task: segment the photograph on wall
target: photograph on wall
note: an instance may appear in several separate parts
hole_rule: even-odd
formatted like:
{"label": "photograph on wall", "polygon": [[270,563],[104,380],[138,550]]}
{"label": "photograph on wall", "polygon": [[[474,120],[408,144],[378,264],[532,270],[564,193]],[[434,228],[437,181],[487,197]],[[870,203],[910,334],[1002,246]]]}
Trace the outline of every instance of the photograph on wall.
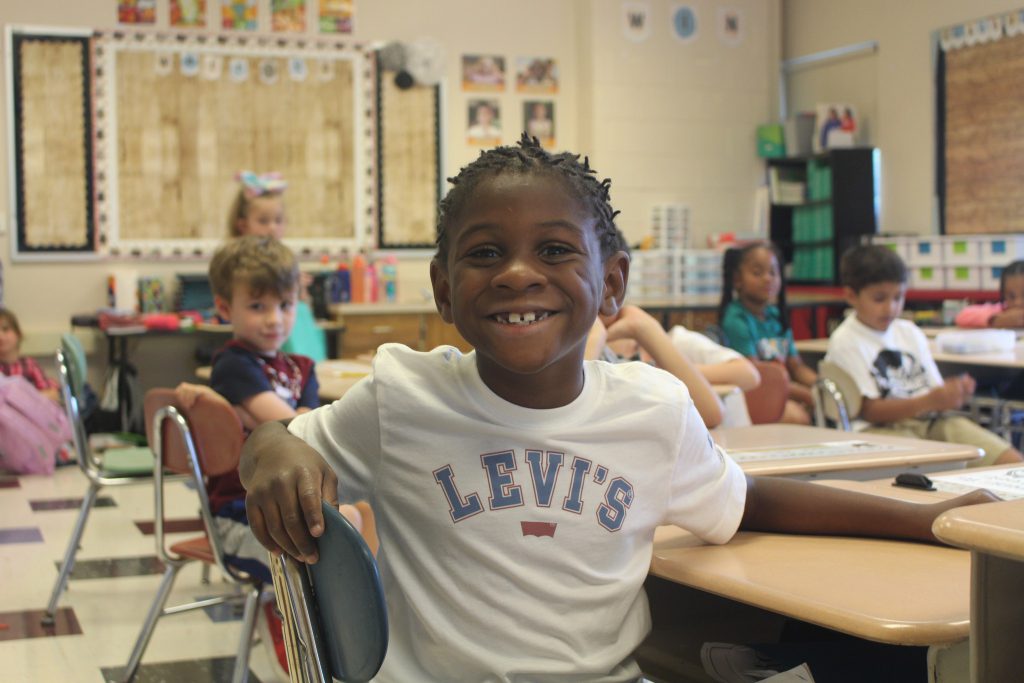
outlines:
{"label": "photograph on wall", "polygon": [[154,24],[156,19],[156,0],[119,0],[118,5],[118,21],[122,24]]}
{"label": "photograph on wall", "polygon": [[815,129],[813,139],[813,150],[816,154],[830,149],[852,147],[856,145],[859,124],[855,108],[848,104],[832,103],[819,103],[816,107]]}
{"label": "photograph on wall", "polygon": [[500,107],[498,100],[494,99],[483,99],[479,100],[469,100],[467,107],[467,129],[466,133],[467,141],[470,145],[489,146],[499,144],[501,140],[501,130]]}
{"label": "photograph on wall", "polygon": [[221,0],[221,22],[222,28],[227,29],[252,31],[257,29],[258,17],[258,7],[257,0]]}
{"label": "photograph on wall", "polygon": [[555,143],[555,121],[554,102],[549,100],[526,100],[523,104],[523,111],[524,129],[529,136],[537,138],[544,147],[552,147]]}
{"label": "photograph on wall", "polygon": [[517,91],[527,93],[538,93],[553,94],[558,92],[558,71],[556,59],[552,58],[518,57],[516,61],[516,81]]}
{"label": "photograph on wall", "polygon": [[170,0],[170,13],[169,18],[171,27],[202,28],[206,26],[206,0]]}
{"label": "photograph on wall", "polygon": [[306,0],[271,0],[271,23],[273,31],[285,33],[301,33],[305,31],[306,25]]}
{"label": "photograph on wall", "polygon": [[319,4],[318,24],[320,33],[329,34],[351,33],[353,28],[354,0],[318,0]]}
{"label": "photograph on wall", "polygon": [[493,55],[462,55],[462,86],[465,91],[503,91],[505,87],[505,77],[506,69],[504,57]]}

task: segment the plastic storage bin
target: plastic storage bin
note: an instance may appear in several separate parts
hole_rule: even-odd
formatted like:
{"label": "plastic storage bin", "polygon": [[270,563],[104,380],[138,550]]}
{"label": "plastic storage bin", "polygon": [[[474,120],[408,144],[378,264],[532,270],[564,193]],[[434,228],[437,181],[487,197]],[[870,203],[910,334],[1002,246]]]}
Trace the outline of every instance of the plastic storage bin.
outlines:
{"label": "plastic storage bin", "polygon": [[948,236],[943,239],[942,249],[943,253],[943,264],[948,265],[981,265],[981,237]]}
{"label": "plastic storage bin", "polygon": [[909,267],[910,273],[910,289],[938,290],[946,288],[945,277],[945,270],[940,266],[935,266],[927,265],[925,266],[913,266]]}
{"label": "plastic storage bin", "polygon": [[999,290],[1001,278],[1004,266],[1000,265],[984,265],[980,267],[981,274],[980,289],[988,291],[995,291]]}
{"label": "plastic storage bin", "polygon": [[941,240],[938,238],[918,238],[910,242],[907,262],[909,266],[941,265],[943,262],[943,252]]}
{"label": "plastic storage bin", "polygon": [[1005,265],[1016,260],[1024,259],[1024,236],[1010,235],[1003,236],[990,236],[982,239],[980,243],[981,263],[985,265]]}
{"label": "plastic storage bin", "polygon": [[947,289],[974,290],[982,289],[981,278],[981,266],[973,265],[961,265],[957,266],[945,266],[945,285]]}

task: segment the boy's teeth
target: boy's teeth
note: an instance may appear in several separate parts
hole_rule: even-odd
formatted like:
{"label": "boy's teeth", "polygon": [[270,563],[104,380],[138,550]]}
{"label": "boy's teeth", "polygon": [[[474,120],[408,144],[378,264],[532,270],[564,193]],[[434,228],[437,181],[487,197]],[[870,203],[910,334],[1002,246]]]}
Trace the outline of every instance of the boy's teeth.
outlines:
{"label": "boy's teeth", "polygon": [[547,316],[543,313],[539,315],[533,312],[520,313],[510,312],[507,317],[508,322],[511,324],[530,324]]}

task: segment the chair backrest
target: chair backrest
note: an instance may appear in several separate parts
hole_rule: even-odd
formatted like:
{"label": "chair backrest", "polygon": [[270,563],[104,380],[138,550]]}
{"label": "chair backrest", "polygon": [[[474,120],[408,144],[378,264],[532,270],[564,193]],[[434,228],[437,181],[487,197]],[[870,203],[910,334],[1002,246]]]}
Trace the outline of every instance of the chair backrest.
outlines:
{"label": "chair backrest", "polygon": [[70,333],[64,333],[61,338],[61,347],[69,373],[68,378],[72,392],[79,404],[79,410],[84,408],[83,404],[85,400],[85,388],[87,380],[87,364],[85,352],[80,342],[76,336]]}
{"label": "chair backrest", "polygon": [[81,412],[84,395],[85,362],[80,343],[73,335],[65,334],[62,338],[61,346],[56,353],[56,364],[62,400],[65,412],[72,434],[72,442],[79,467],[88,478],[95,481],[101,474],[101,463],[89,447],[89,442]]}
{"label": "chair backrest", "polygon": [[165,470],[177,473],[193,473],[190,453],[183,433],[164,418],[157,424],[158,413],[161,409],[171,407],[184,418],[193,442],[202,476],[220,475],[237,468],[244,436],[242,423],[234,410],[229,404],[200,394],[191,408],[184,408],[177,399],[174,390],[167,388],[155,388],[145,393],[144,410],[148,440],[156,452],[157,446]]}
{"label": "chair backrest", "polygon": [[148,439],[154,454],[155,536],[157,551],[163,561],[175,561],[179,559],[167,547],[164,534],[164,472],[187,474],[192,478],[200,504],[200,512],[214,560],[223,573],[236,581],[246,581],[246,577],[235,570],[226,563],[222,544],[215,524],[206,486],[206,477],[224,474],[237,468],[244,436],[241,422],[234,410],[228,403],[201,394],[188,409],[179,402],[174,390],[166,388],[155,388],[145,393],[144,404]]}
{"label": "chair backrest", "polygon": [[752,424],[761,424],[776,423],[782,418],[788,398],[790,381],[788,371],[782,363],[775,361],[752,360],[761,377],[761,381],[759,385],[745,393],[746,403]]}
{"label": "chair backrest", "polygon": [[386,605],[381,579],[373,554],[362,536],[335,508],[324,502],[325,531],[316,542],[320,558],[316,565],[306,566],[283,554],[271,563],[279,608],[284,616],[283,623],[292,680],[307,683],[329,683],[333,680],[358,683],[371,680],[378,671],[386,653],[389,634]]}
{"label": "chair backrest", "polygon": [[[816,393],[817,409],[826,418],[830,419],[844,429],[849,429],[849,422],[858,417],[862,406],[862,396],[859,388],[851,376],[841,367],[830,361],[821,360],[818,365],[819,387]],[[843,417],[843,411],[846,418],[845,423]]]}

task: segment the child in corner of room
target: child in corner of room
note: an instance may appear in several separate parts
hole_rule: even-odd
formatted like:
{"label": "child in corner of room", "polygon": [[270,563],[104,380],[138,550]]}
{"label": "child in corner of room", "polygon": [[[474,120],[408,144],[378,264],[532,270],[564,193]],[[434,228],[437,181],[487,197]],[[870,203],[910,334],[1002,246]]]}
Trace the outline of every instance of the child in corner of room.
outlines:
{"label": "child in corner of room", "polygon": [[1024,328],[1024,260],[1017,260],[1007,265],[1002,271],[1000,278],[999,301],[995,303],[978,304],[964,307],[955,318],[955,324],[960,327],[971,328]]}
{"label": "child in corner of room", "polygon": [[972,445],[984,451],[984,457],[970,462],[968,466],[1019,463],[1023,456],[1010,443],[966,417],[946,412],[959,409],[969,400],[976,387],[974,379],[966,373],[948,377],[941,376],[924,334],[913,322],[901,318],[907,284],[907,270],[902,260],[895,252],[881,245],[861,245],[849,248],[841,257],[840,272],[846,301],[854,310],[831,335],[825,359],[839,366],[850,375],[863,397],[859,427],[874,432]]}
{"label": "child in corner of room", "polygon": [[23,337],[18,319],[13,312],[5,308],[0,307],[0,374],[7,376],[21,376],[35,387],[45,397],[56,403],[60,402],[58,385],[56,381],[46,376],[35,360],[29,357],[20,355],[20,347]]}
{"label": "child in corner of room", "polygon": [[316,563],[315,537],[324,531],[320,502],[368,498],[378,518],[382,552],[378,555],[386,593],[391,640],[377,683],[584,680],[591,683],[636,682],[643,676],[632,655],[652,626],[644,591],[656,526],[675,523],[711,543],[726,543],[739,528],[793,532],[881,535],[935,542],[930,526],[946,508],[994,500],[986,491],[926,506],[783,478],[746,477],[737,463],[716,448],[682,381],[646,364],[585,361],[585,344],[598,314],[614,318],[623,304],[629,268],[610,201],[608,181],[598,181],[588,162],[571,153],[549,153],[527,136],[517,146],[489,149],[460,171],[439,210],[437,250],[429,268],[437,310],[475,350],[465,354],[450,345],[420,353],[400,344],[383,344],[374,360],[374,370],[337,401],[284,422],[265,422],[246,440],[239,469],[254,533],[270,551]]}
{"label": "child in corner of room", "polygon": [[[282,239],[287,225],[283,194],[287,188],[287,183],[278,171],[259,174],[249,171],[241,171],[235,177],[241,186],[230,209],[228,219],[228,235],[233,238],[249,235],[266,236]],[[282,347],[282,351],[308,356],[316,362],[327,358],[326,334],[318,327],[307,299],[311,280],[307,274],[301,274],[300,298],[296,305],[295,322],[292,335]]]}
{"label": "child in corner of room", "polygon": [[742,247],[726,250],[723,261],[723,284],[722,297],[719,307],[719,323],[727,339],[729,346],[748,358],[783,363],[791,379],[789,395],[781,421],[786,423],[809,424],[813,403],[811,388],[817,380],[817,373],[803,362],[794,344],[785,302],[785,284],[776,247],[768,242],[753,242]]}

